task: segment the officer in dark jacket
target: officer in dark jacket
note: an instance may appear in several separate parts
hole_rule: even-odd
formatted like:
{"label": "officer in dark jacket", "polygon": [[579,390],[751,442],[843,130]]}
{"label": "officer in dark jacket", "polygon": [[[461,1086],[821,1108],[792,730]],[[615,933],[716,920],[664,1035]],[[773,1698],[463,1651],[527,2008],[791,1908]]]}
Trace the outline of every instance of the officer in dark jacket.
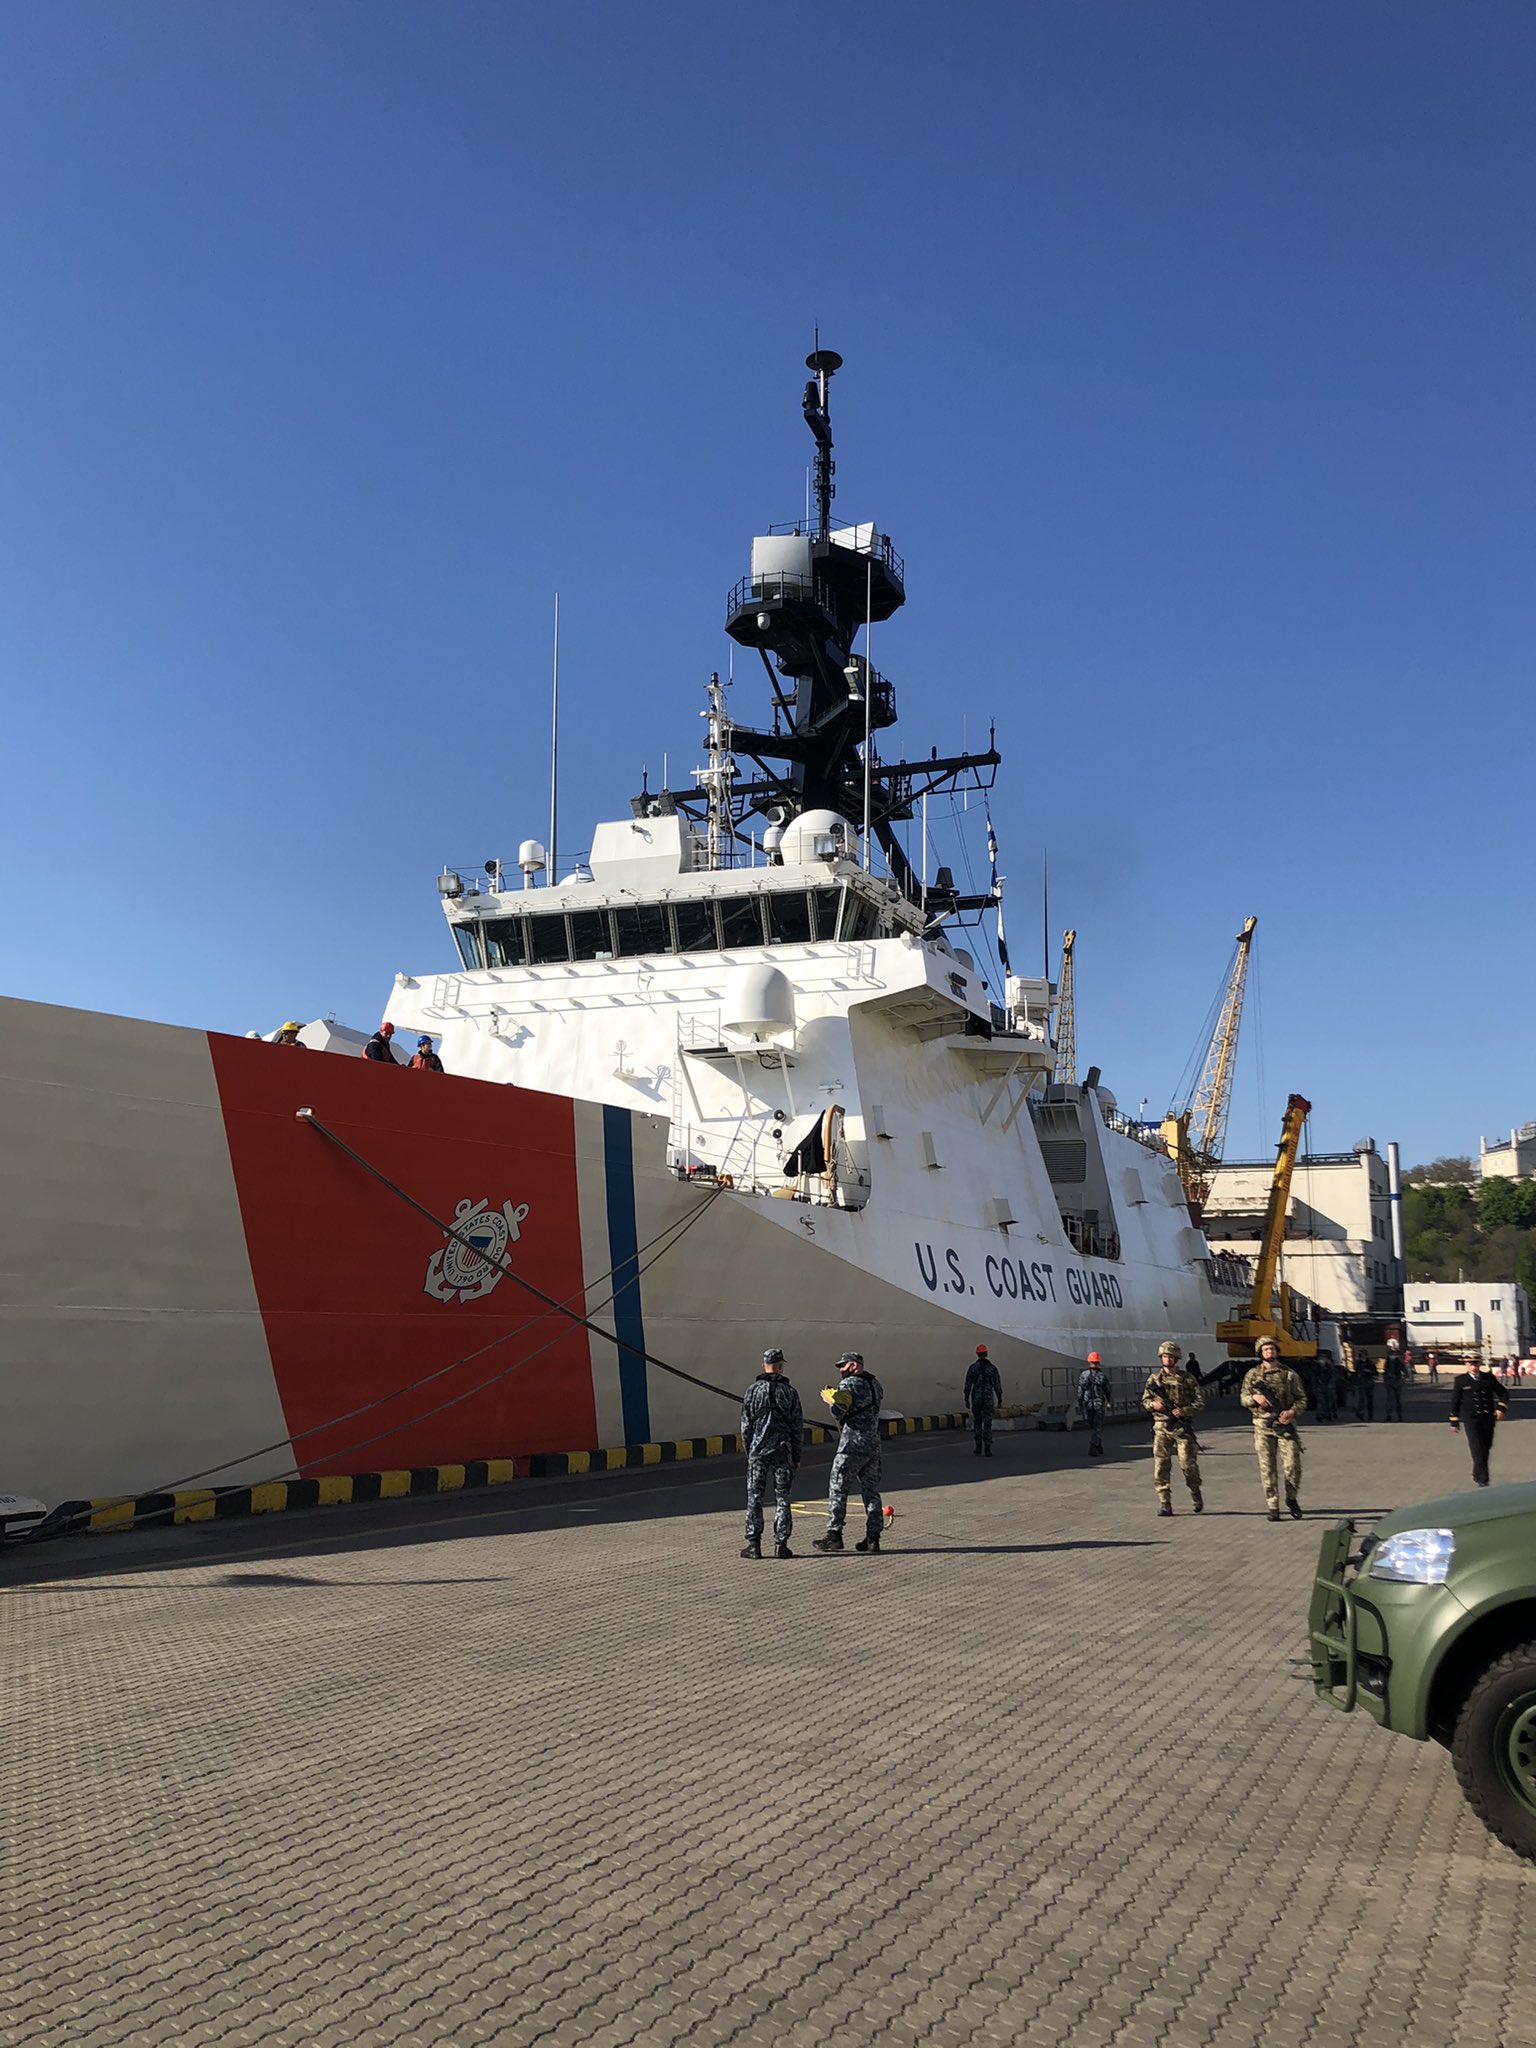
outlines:
{"label": "officer in dark jacket", "polygon": [[760,1559],[766,1489],[771,1479],[775,1497],[775,1558],[793,1557],[789,1544],[792,1523],[791,1490],[803,1449],[803,1413],[798,1393],[784,1377],[784,1353],[772,1347],[763,1354],[763,1370],[745,1392],[741,1416],[741,1434],[747,1457],[747,1501],[743,1557]]}
{"label": "officer in dark jacket", "polygon": [[838,1362],[839,1386],[823,1389],[823,1399],[843,1421],[830,1477],[826,1536],[813,1540],[813,1547],[822,1552],[842,1552],[848,1492],[853,1482],[859,1485],[866,1516],[866,1536],[854,1546],[861,1552],[879,1554],[884,1516],[880,1485],[882,1468],[879,1421],[884,1389],[874,1374],[867,1371],[861,1354],[846,1351]]}
{"label": "officer in dark jacket", "polygon": [[990,1359],[986,1344],[979,1344],[964,1383],[963,1400],[972,1417],[974,1440],[974,1455],[992,1457],[993,1414],[1002,1401],[1002,1387],[999,1372]]}
{"label": "officer in dark jacket", "polygon": [[1452,1429],[1460,1431],[1463,1425],[1471,1453],[1474,1483],[1479,1486],[1489,1485],[1489,1459],[1498,1419],[1507,1411],[1509,1399],[1506,1389],[1488,1366],[1480,1364],[1454,1379],[1449,1422]]}

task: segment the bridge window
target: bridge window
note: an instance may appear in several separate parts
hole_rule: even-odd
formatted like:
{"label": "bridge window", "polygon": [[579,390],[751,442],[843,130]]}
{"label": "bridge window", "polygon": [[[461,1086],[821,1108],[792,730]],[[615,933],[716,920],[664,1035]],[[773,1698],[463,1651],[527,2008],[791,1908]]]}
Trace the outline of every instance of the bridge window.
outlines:
{"label": "bridge window", "polygon": [[775,892],[765,895],[770,943],[805,943],[812,937],[811,913],[808,896],[803,892]]}
{"label": "bridge window", "polygon": [[479,941],[479,928],[473,924],[460,924],[453,926],[453,934],[464,966],[470,970],[477,970],[485,964],[481,956]]}
{"label": "bridge window", "polygon": [[671,935],[666,906],[658,903],[629,906],[616,909],[613,914],[617,954],[621,956],[634,956],[649,953],[662,953],[671,951]]}
{"label": "bridge window", "polygon": [[761,945],[764,941],[764,934],[760,898],[753,896],[744,898],[722,898],[719,902],[722,947],[727,948]]}
{"label": "bridge window", "polygon": [[611,955],[614,949],[607,910],[573,911],[569,915],[573,958],[577,960],[590,960],[603,956]]}
{"label": "bridge window", "polygon": [[841,920],[838,936],[843,941],[860,941],[875,937],[878,932],[880,913],[878,905],[854,890],[844,890]]}
{"label": "bridge window", "polygon": [[531,964],[553,964],[570,960],[570,950],[566,919],[564,913],[546,913],[528,919]]}
{"label": "bridge window", "polygon": [[486,949],[486,964],[492,968],[520,967],[526,964],[528,957],[528,919],[523,916],[484,921],[480,927]]}
{"label": "bridge window", "polygon": [[713,900],[680,898],[674,901],[672,908],[675,921],[677,949],[681,952],[714,951],[720,947]]}

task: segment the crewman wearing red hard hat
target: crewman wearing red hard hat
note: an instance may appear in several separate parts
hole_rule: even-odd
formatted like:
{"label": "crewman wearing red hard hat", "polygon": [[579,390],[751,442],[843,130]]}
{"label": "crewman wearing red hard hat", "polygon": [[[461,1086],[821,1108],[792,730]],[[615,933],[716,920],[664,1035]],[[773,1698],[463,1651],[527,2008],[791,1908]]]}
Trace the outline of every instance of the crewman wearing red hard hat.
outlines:
{"label": "crewman wearing red hard hat", "polygon": [[991,1457],[993,1453],[992,1438],[994,1411],[1002,1402],[1002,1386],[999,1373],[991,1361],[986,1344],[978,1344],[964,1384],[963,1400],[972,1417],[974,1440],[974,1455]]}
{"label": "crewman wearing red hard hat", "polygon": [[1087,1423],[1089,1432],[1088,1456],[1104,1456],[1102,1432],[1104,1417],[1112,1405],[1111,1388],[1098,1351],[1094,1350],[1088,1353],[1085,1367],[1079,1377],[1076,1396],[1076,1407]]}

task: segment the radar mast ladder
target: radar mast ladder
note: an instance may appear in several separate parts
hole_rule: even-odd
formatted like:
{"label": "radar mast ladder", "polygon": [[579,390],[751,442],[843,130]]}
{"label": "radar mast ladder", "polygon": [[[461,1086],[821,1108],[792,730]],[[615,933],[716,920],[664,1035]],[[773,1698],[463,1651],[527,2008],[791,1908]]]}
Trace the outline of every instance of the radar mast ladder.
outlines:
{"label": "radar mast ladder", "polygon": [[1063,935],[1055,1046],[1055,1063],[1052,1077],[1055,1084],[1076,1084],[1074,975],[1073,964],[1076,930],[1069,930]]}

